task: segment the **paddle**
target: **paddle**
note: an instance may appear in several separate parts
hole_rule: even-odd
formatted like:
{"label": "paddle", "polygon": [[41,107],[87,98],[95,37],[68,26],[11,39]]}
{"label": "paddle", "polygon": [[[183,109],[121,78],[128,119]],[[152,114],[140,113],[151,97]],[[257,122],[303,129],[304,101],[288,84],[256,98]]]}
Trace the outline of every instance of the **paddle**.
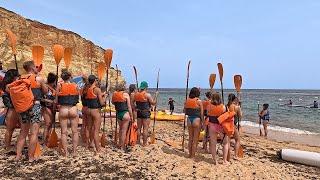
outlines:
{"label": "paddle", "polygon": [[16,69],[18,72],[18,67],[16,57],[16,53],[17,55],[16,51],[16,47],[17,39],[15,35],[13,34],[11,30],[7,29],[6,28],[6,33],[7,33],[11,48],[12,48],[12,50],[15,62]]}
{"label": "paddle", "polygon": [[[100,62],[98,65],[97,73],[98,75],[98,79],[101,81],[103,77],[106,72],[105,73],[106,69],[106,66],[104,62]],[[103,133],[101,137],[101,146],[105,148],[106,147],[106,143],[107,139],[106,141],[105,126],[105,111],[104,113],[104,120]]]}
{"label": "paddle", "polygon": [[68,48],[70,47],[64,49],[64,60],[66,68],[68,69],[71,63],[72,57],[72,48]]}
{"label": "paddle", "polygon": [[[56,44],[53,47],[54,58],[56,63],[56,74],[58,78],[58,74],[59,64],[60,62],[63,57],[64,53],[64,47],[60,45]],[[53,121],[53,129],[50,136],[48,141],[48,145],[46,145],[50,148],[53,148],[58,147],[58,137],[56,132],[55,129],[56,126],[55,125],[56,120],[55,119],[56,114],[56,110],[55,108],[53,115],[54,116]],[[58,80],[56,82],[56,91],[57,92],[57,86]],[[57,93],[56,94],[56,96],[59,94]]]}
{"label": "paddle", "polygon": [[223,76],[224,74],[223,65],[220,63],[217,64],[219,73],[221,87],[222,101],[224,105],[224,96],[223,81]]}
{"label": "paddle", "polygon": [[36,66],[36,67],[40,67],[40,66],[42,63],[42,61],[44,57],[44,48],[42,46],[38,45],[34,46],[32,46],[32,58]]}
{"label": "paddle", "polygon": [[[151,137],[151,144],[155,144],[156,139],[155,136],[155,125],[156,121],[157,109],[157,104],[156,102],[154,109],[154,113],[153,126],[153,131]],[[159,77],[160,69],[158,70],[157,79],[156,94],[158,93],[159,85]],[[156,101],[157,102],[157,98]]]}
{"label": "paddle", "polygon": [[[116,123],[115,121],[116,124],[115,129],[115,133],[114,140],[115,144],[117,144],[118,134],[118,126],[117,128],[118,124],[118,116],[116,112]],[[116,63],[116,88],[118,85],[118,67]],[[110,110],[111,112],[111,109]]]}
{"label": "paddle", "polygon": [[[107,90],[109,95],[111,93],[108,90],[109,73],[109,71],[112,59],[113,54],[113,50],[111,49],[106,49],[104,55],[104,59],[106,67],[106,92]],[[110,96],[109,99],[109,115],[111,122],[111,131],[112,129],[112,120],[111,111],[111,107]],[[104,116],[103,129],[105,129],[106,119],[106,112],[104,112]],[[106,139],[101,139],[101,145],[105,145],[106,143]],[[112,136],[112,131],[111,134]]]}
{"label": "paddle", "polygon": [[[240,99],[240,94],[242,83],[242,76],[240,75],[235,75],[234,78],[234,82],[235,88],[237,92],[237,97],[238,97],[240,102],[241,102]],[[244,147],[240,146],[238,152],[236,152],[238,157],[243,158],[244,154],[243,148]],[[240,137],[240,123],[241,119],[239,117],[237,127],[239,135]],[[241,107],[241,104],[240,105]]]}
{"label": "paddle", "polygon": [[216,74],[210,74],[209,79],[210,90],[212,91],[215,83],[216,78]]}
{"label": "paddle", "polygon": [[[189,60],[187,68],[187,73],[186,86],[185,99],[187,102],[188,97],[188,93],[189,79],[189,75],[191,60]],[[184,116],[183,134],[182,145],[182,151],[184,151],[185,140],[185,136],[186,122],[186,113]]]}

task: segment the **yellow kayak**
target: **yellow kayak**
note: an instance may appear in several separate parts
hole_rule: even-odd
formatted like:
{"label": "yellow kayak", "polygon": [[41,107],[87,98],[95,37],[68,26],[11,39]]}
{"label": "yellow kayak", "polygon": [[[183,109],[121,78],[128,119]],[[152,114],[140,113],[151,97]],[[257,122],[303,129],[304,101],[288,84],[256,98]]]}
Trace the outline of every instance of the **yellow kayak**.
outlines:
{"label": "yellow kayak", "polygon": [[[156,120],[159,121],[183,121],[184,119],[184,115],[182,114],[176,115],[178,114],[169,115],[171,114],[166,114],[165,112],[159,111],[158,111],[156,115]],[[152,112],[151,111],[151,115],[150,119],[152,120],[154,118],[154,114],[156,113]]]}
{"label": "yellow kayak", "polygon": [[[104,107],[102,108],[102,112],[110,112],[110,110],[109,106]],[[115,108],[113,107],[111,107],[111,112],[116,112]]]}

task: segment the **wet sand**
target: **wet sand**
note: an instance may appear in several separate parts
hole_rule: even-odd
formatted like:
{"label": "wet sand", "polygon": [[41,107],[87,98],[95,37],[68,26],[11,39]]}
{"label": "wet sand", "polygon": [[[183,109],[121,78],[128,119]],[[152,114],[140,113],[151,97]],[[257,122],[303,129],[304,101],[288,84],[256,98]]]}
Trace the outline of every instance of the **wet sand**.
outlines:
{"label": "wet sand", "polygon": [[[241,138],[245,153],[245,157],[237,161],[232,159],[230,166],[218,165],[213,165],[211,156],[201,149],[202,144],[199,144],[199,151],[195,159],[188,159],[186,153],[181,150],[182,128],[182,122],[157,122],[157,142],[147,147],[136,146],[128,153],[116,149],[110,139],[108,146],[101,156],[94,156],[94,153],[80,146],[78,150],[79,155],[75,158],[63,158],[58,154],[57,150],[51,149],[43,149],[43,154],[38,162],[29,163],[25,160],[21,162],[14,162],[14,156],[7,155],[3,147],[3,142],[4,128],[0,129],[1,136],[0,159],[1,179],[19,179],[23,178],[46,179],[60,179],[64,178],[73,179],[107,179],[112,178],[129,179],[320,179],[320,168],[307,166],[283,161],[278,159],[276,152],[283,148],[291,148],[309,151],[320,152],[320,147],[307,145],[302,143],[290,142],[279,140],[266,139],[251,133],[249,128],[245,128],[248,132],[243,133]],[[17,131],[14,136],[14,142],[16,141]],[[218,159],[221,161],[221,151]],[[71,138],[69,137],[69,141],[71,144]]]}

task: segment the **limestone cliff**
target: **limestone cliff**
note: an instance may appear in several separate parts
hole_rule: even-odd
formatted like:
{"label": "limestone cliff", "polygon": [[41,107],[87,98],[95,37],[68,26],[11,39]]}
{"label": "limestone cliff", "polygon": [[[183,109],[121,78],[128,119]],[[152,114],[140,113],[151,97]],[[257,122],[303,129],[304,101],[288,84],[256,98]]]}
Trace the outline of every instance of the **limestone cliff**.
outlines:
{"label": "limestone cliff", "polygon": [[[66,47],[70,47],[73,49],[72,58],[72,62],[70,68],[74,75],[86,74],[90,74],[91,64],[92,64],[93,74],[97,73],[97,63],[103,60],[104,49],[96,45],[92,42],[83,38],[79,35],[73,32],[56,28],[56,27],[48,25],[35,21],[27,19],[15,13],[0,7],[0,59],[3,63],[3,67],[7,69],[15,67],[12,52],[10,46],[9,46],[5,30],[10,29],[17,37],[17,57],[19,69],[21,69],[23,62],[32,58],[31,47],[34,45],[42,45],[45,49],[45,53],[43,61],[43,69],[41,74],[45,75],[49,72],[56,72],[56,65],[53,57],[52,46],[55,44],[60,44]],[[114,85],[116,74],[116,72],[112,67],[110,71],[111,77],[111,84]],[[125,83],[124,79],[121,75],[121,71],[119,71],[119,83]],[[60,64],[60,69],[64,67],[63,59]],[[23,73],[23,70],[19,71]]]}

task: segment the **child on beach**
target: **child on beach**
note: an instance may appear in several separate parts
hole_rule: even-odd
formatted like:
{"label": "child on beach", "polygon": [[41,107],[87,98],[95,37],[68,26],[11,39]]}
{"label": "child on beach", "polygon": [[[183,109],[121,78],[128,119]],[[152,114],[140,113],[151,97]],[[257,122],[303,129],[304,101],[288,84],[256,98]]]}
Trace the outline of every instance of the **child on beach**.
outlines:
{"label": "child on beach", "polygon": [[259,124],[261,124],[262,122],[264,129],[264,130],[265,135],[263,135],[267,138],[268,133],[268,129],[267,129],[269,122],[270,118],[269,109],[268,111],[269,107],[269,104],[263,104],[263,108],[262,110],[259,114],[260,120]]}
{"label": "child on beach", "polygon": [[188,122],[187,120],[188,125],[189,139],[188,146],[189,154],[189,158],[194,158],[197,150],[199,136],[202,123],[203,118],[204,120],[203,112],[203,108],[202,101],[199,99],[200,95],[200,91],[197,87],[193,87],[190,91],[189,96],[185,103],[184,108],[185,113],[188,117]]}
{"label": "child on beach", "polygon": [[174,104],[175,100],[174,102],[173,98],[170,97],[168,103],[170,111],[170,115],[172,115],[174,111]]}

